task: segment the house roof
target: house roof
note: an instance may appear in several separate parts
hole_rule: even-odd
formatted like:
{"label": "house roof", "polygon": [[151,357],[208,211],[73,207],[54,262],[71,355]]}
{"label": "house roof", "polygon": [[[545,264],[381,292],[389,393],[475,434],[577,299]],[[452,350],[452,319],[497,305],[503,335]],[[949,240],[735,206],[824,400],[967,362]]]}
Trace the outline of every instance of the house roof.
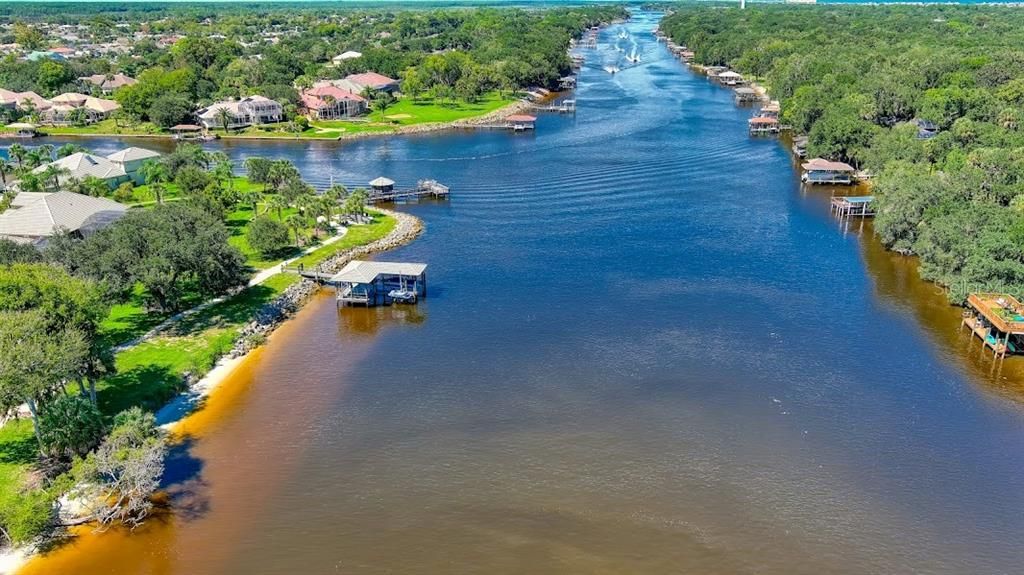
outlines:
{"label": "house roof", "polygon": [[115,163],[124,163],[137,160],[143,160],[162,156],[157,152],[148,149],[136,147],[130,147],[111,154],[105,157]]}
{"label": "house roof", "polygon": [[301,92],[300,97],[304,105],[309,109],[318,109],[327,105],[324,98],[327,96],[333,97],[335,102],[348,100],[349,101],[363,102],[366,100],[358,95],[333,85],[323,85]]}
{"label": "house roof", "polygon": [[394,181],[385,177],[381,176],[369,182],[369,185],[376,187],[381,187],[392,186],[396,183]]}
{"label": "house roof", "polygon": [[368,87],[378,89],[399,83],[398,81],[386,76],[373,72],[364,72],[366,73],[353,74],[346,77],[345,80],[363,87]]}
{"label": "house roof", "polygon": [[354,59],[362,57],[362,53],[355,51],[347,51],[332,58],[333,61],[341,61],[350,59]]}
{"label": "house roof", "polygon": [[14,208],[20,208],[39,200],[46,196],[50,195],[49,193],[37,192],[18,192],[11,202],[10,206]]}
{"label": "house roof", "polygon": [[94,231],[108,225],[123,216],[129,207],[109,199],[87,196],[70,192],[58,192],[50,194],[41,194],[39,198],[17,209],[9,210],[0,215],[0,236],[10,236],[26,238],[50,237],[61,227],[70,231]]}
{"label": "house roof", "polygon": [[106,158],[82,152],[78,152],[36,168],[33,173],[43,173],[49,165],[55,165],[60,168],[67,169],[69,173],[65,176],[80,179],[88,176],[93,176],[103,179],[110,179],[125,176],[126,172],[121,166]]}
{"label": "house roof", "polygon": [[97,112],[106,113],[116,110],[120,108],[120,104],[113,100],[98,98],[89,96],[84,103],[84,107]]}
{"label": "house roof", "polygon": [[90,96],[84,94],[72,92],[67,92],[54,97],[50,101],[55,104],[62,104],[66,105],[79,106],[85,103]]}
{"label": "house roof", "polygon": [[22,102],[27,99],[33,102],[36,108],[40,110],[49,108],[52,103],[34,92],[16,92],[0,88],[0,103],[5,104],[13,103],[20,108],[22,107]]}
{"label": "house roof", "polygon": [[107,75],[103,74],[96,74],[89,76],[80,77],[79,80],[92,84],[101,88],[111,90],[137,83],[135,79],[120,73]]}
{"label": "house roof", "polygon": [[362,284],[371,283],[380,275],[390,275],[419,276],[425,272],[427,265],[418,263],[383,262],[354,260],[350,262],[331,278],[332,282],[358,283]]}
{"label": "house roof", "polygon": [[841,162],[830,161],[822,158],[816,158],[802,164],[803,169],[808,170],[824,171],[843,172],[853,172],[854,168],[848,164]]}

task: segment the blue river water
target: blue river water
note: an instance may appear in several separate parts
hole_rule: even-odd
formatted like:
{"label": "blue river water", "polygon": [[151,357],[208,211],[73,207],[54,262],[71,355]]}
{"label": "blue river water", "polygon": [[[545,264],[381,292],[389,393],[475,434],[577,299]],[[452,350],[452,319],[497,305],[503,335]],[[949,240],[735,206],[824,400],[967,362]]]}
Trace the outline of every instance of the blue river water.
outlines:
{"label": "blue river water", "polygon": [[[275,335],[249,370],[237,405],[170,470],[181,475],[176,518],[128,537],[130,565],[95,553],[75,558],[75,573],[882,573],[989,574],[1022,572],[1024,551],[1024,411],[956,351],[971,344],[948,322],[929,323],[929,315],[900,300],[900,282],[873,277],[869,263],[891,257],[865,247],[867,235],[844,233],[827,212],[828,191],[801,188],[787,148],[773,139],[751,139],[744,129],[751,110],[735,107],[729,92],[684,69],[650,34],[658,15],[639,12],[627,25],[644,59],[610,76],[601,67],[622,57],[612,49],[620,26],[603,31],[580,77],[576,116],[542,115],[535,134],[451,133],[352,142],[218,142],[237,161],[249,155],[290,158],[311,181],[357,184],[383,174],[404,185],[432,177],[452,187],[451,200],[399,206],[425,220],[422,238],[379,259],[429,263],[430,296],[415,307],[338,310],[327,292]],[[114,150],[118,141],[88,142],[97,151]]]}

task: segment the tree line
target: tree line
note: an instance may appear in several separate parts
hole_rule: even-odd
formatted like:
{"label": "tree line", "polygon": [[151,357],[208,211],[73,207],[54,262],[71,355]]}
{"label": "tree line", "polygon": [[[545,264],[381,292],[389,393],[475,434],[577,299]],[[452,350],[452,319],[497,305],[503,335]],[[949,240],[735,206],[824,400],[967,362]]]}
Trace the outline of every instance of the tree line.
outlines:
{"label": "tree line", "polygon": [[[921,276],[947,288],[951,301],[962,302],[970,291],[991,290],[1024,293],[1024,94],[1024,13],[1000,6],[791,6],[761,5],[743,11],[728,7],[681,6],[660,25],[673,40],[694,50],[697,64],[728,65],[767,84],[772,96],[782,102],[782,121],[808,137],[808,154],[852,163],[874,175],[871,187],[876,199],[875,231],[888,248],[920,257]],[[922,134],[918,121],[939,131]]]}

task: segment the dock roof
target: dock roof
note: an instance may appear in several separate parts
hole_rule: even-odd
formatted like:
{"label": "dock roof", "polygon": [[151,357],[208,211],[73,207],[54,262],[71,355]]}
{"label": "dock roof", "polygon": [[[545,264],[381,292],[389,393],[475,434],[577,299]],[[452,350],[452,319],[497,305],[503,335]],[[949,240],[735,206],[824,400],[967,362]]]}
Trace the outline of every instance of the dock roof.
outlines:
{"label": "dock roof", "polygon": [[427,268],[427,264],[417,263],[389,262],[366,261],[354,260],[349,263],[330,279],[332,283],[354,283],[363,284],[372,283],[379,275],[397,275],[414,277],[422,275]]}
{"label": "dock roof", "polygon": [[1004,333],[1011,334],[1024,334],[1024,305],[1011,295],[996,293],[974,293],[969,295],[968,302],[970,306],[983,315],[996,328]]}
{"label": "dock roof", "polygon": [[806,170],[813,171],[851,172],[855,171],[853,167],[845,163],[832,161],[821,158],[816,158],[802,164],[802,168]]}
{"label": "dock roof", "polygon": [[394,181],[385,177],[381,176],[369,182],[369,185],[373,187],[383,187],[392,186],[396,183]]}

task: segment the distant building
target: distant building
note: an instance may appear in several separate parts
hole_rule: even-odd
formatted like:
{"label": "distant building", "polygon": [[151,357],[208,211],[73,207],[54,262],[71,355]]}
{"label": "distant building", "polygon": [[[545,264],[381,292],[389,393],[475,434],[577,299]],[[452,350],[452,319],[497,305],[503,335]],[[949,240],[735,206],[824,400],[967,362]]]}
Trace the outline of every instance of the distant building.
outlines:
{"label": "distant building", "polygon": [[108,118],[112,112],[120,108],[119,104],[113,100],[104,99],[77,93],[64,93],[50,100],[51,106],[45,111],[44,118],[46,122],[55,125],[65,125],[72,124],[79,119],[85,123],[93,123]]}
{"label": "distant building", "polygon": [[4,89],[0,89],[0,107],[25,111],[33,110],[41,112],[47,110],[52,106],[51,102],[34,92],[15,92]]}
{"label": "distant building", "polygon": [[337,66],[343,62],[347,60],[356,59],[362,57],[362,53],[354,51],[347,51],[343,53],[333,57],[332,60],[332,65]]}
{"label": "distant building", "polygon": [[202,124],[207,128],[223,128],[224,124],[220,110],[226,110],[229,116],[227,124],[228,129],[235,129],[257,124],[262,124],[283,121],[283,107],[277,101],[258,95],[254,95],[235,101],[224,101],[213,104],[199,111],[198,116]]}
{"label": "distant building", "polygon": [[86,237],[120,219],[128,210],[127,206],[105,198],[87,196],[70,192],[61,192],[42,194],[29,194],[24,198],[24,191],[16,196],[11,208],[0,214],[0,237],[22,243],[44,246],[49,238],[61,230],[65,230],[79,237]]}
{"label": "distant building", "polygon": [[135,79],[123,74],[118,73],[116,74],[97,74],[90,76],[80,77],[79,80],[84,83],[94,86],[100,89],[103,94],[110,94],[119,88],[137,83]]}
{"label": "distant building", "polygon": [[141,167],[148,161],[161,157],[160,153],[148,149],[136,147],[130,147],[111,154],[105,157],[121,168],[130,179],[136,184],[142,184],[146,181],[144,177],[140,172]]}
{"label": "distant building", "polygon": [[366,100],[358,95],[333,85],[326,85],[305,90],[300,94],[303,105],[311,118],[323,120],[337,119],[357,116],[366,112]]}

